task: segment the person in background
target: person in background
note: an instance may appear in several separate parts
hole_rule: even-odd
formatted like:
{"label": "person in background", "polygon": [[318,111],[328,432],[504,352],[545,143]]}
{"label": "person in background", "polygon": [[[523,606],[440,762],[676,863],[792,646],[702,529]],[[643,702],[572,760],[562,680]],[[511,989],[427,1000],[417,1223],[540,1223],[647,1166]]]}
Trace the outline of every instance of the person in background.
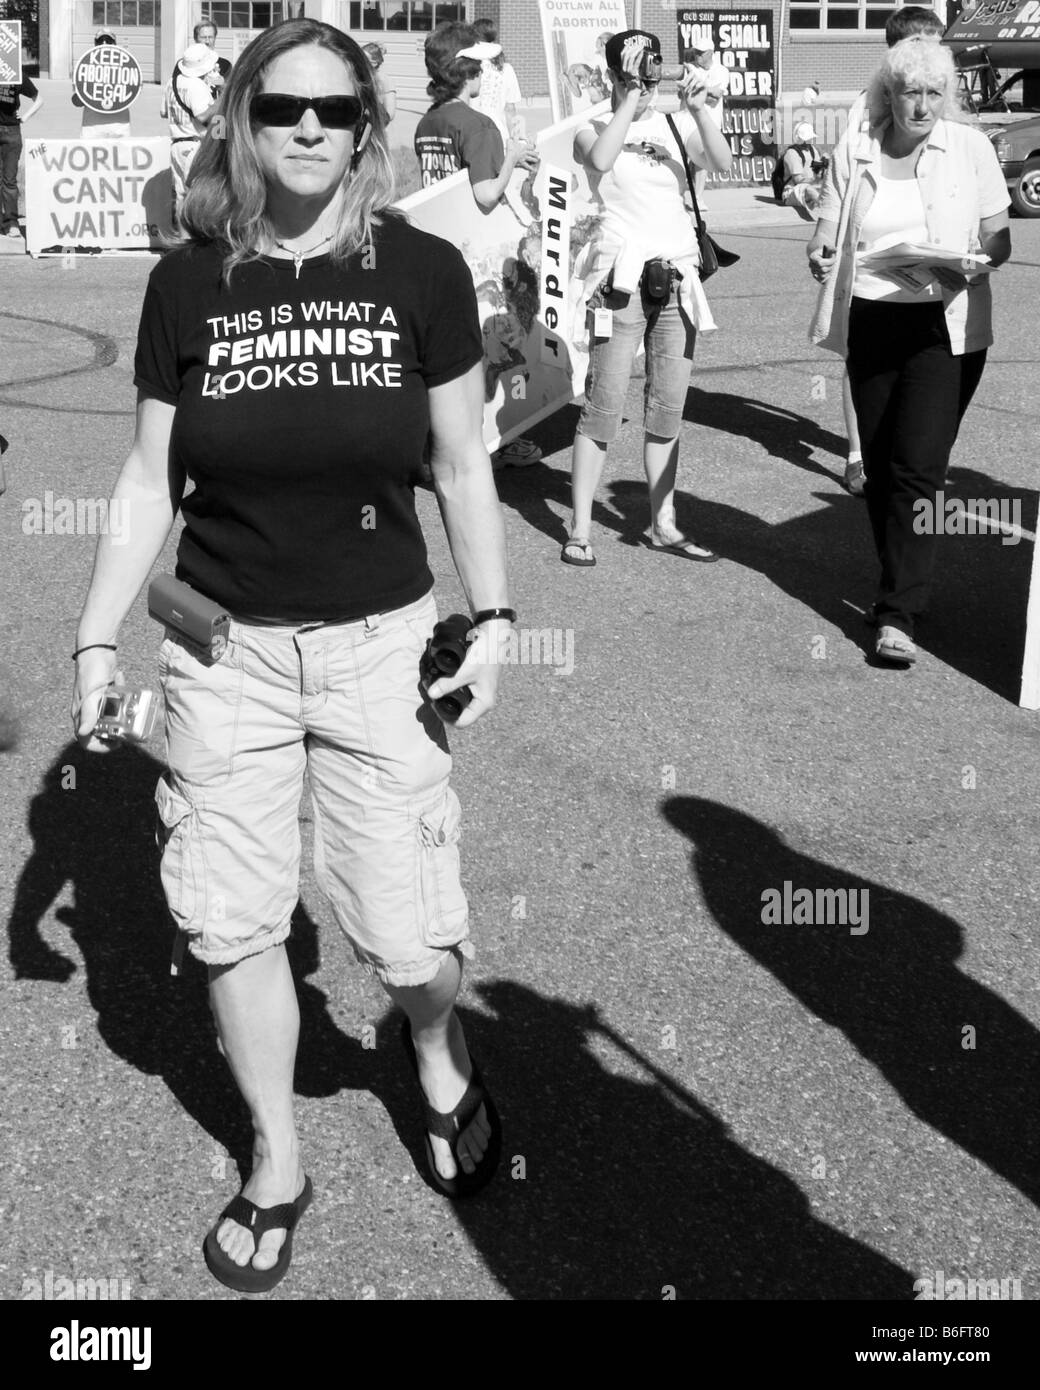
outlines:
{"label": "person in background", "polygon": [[[86,139],[95,138],[122,138],[129,137],[131,133],[130,108],[117,112],[95,112],[83,103],[78,94],[74,90],[71,100],[73,106],[81,109],[81,137]],[[94,47],[109,45],[113,46],[117,45],[117,38],[109,31],[102,30],[95,34],[93,41]]]}
{"label": "person in background", "polygon": [[[679,85],[680,109],[674,119],[675,132],[655,105],[657,86],[638,76],[644,53],[649,49],[659,60],[662,48],[656,35],[635,29],[614,35],[605,47],[613,93],[611,111],[577,128],[573,156],[587,169],[592,190],[602,203],[601,234],[604,252],[591,279],[601,281],[589,302],[594,329],[582,410],[573,446],[572,471],[573,514],[560,561],[583,568],[596,564],[590,537],[593,500],[611,442],[617,437],[637,346],[642,340],[646,354],[643,459],[650,500],[650,548],[708,563],[719,558],[678,531],[674,505],[680,433],[698,329],[714,327],[698,274],[700,259],[696,229],[686,205],[687,181],[679,139],[691,166],[726,171],[732,165],[729,145],[706,108],[707,84],[705,70],[690,64]],[[605,312],[607,324],[596,323]]]}
{"label": "person in background", "polygon": [[394,119],[397,109],[397,90],[388,88],[381,71],[384,64],[386,51],[383,46],[375,42],[370,42],[363,45],[363,50],[372,68],[377,92],[386,123]]}
{"label": "person in background", "polygon": [[[913,37],[938,41],[944,32],[944,27],[933,9],[918,5],[906,5],[894,10],[887,19],[884,32],[887,47],[891,48],[900,41]],[[844,486],[851,495],[861,497],[865,495],[866,478],[852,392],[846,369],[842,382],[842,401],[848,444],[844,473]],[[870,122],[867,107],[867,95],[864,91],[857,97],[848,113],[846,129],[838,143],[847,142],[853,150],[857,142],[868,135]]]}
{"label": "person in background", "polygon": [[[891,48],[868,90],[869,130],[855,142],[838,142],[827,174],[817,228],[807,247],[810,271],[822,286],[810,340],[845,357],[867,469],[865,495],[881,570],[878,593],[866,616],[878,626],[874,652],[880,661],[907,664],[916,660],[915,622],[927,609],[936,544],[936,503],[961,420],[980,381],[992,337],[990,276],[972,273],[960,258],[981,251],[995,268],[1010,257],[1009,194],[993,147],[982,131],[965,124],[957,99],[956,69],[949,50],[935,42],[910,37]],[[958,254],[953,264],[922,256],[916,267],[924,283],[909,285],[881,265],[865,263],[863,254],[902,242],[933,246]],[[931,522],[920,528],[921,502],[931,507]]]}
{"label": "person in background", "polygon": [[[37,113],[42,104],[37,87],[30,78],[24,76],[20,84],[0,84],[0,234],[13,239],[20,239],[18,188],[17,178],[22,148],[21,125]],[[29,99],[26,108],[21,108],[22,97]]]}
{"label": "person in background", "polygon": [[512,136],[522,139],[521,120],[518,109],[522,97],[514,68],[506,61],[498,40],[497,28],[490,19],[476,19],[472,26],[481,42],[497,49],[497,53],[482,60],[482,79],[480,89],[473,102],[473,108],[491,118],[498,128],[504,143]]}
{"label": "person in background", "polygon": [[[215,96],[219,94],[232,70],[232,62],[218,55],[216,68],[207,75],[207,82]],[[208,47],[215,50],[218,34],[217,25],[210,20],[205,20],[194,26],[192,39],[196,43],[203,43]]]}
{"label": "person in background", "polygon": [[793,143],[783,155],[784,184],[782,200],[785,206],[793,207],[805,220],[814,221],[821,194],[822,177],[825,167],[825,162],[815,144],[815,130],[810,122],[802,122],[795,126]]}
{"label": "person in background", "polygon": [[821,91],[821,87],[819,79],[814,79],[812,83],[806,86],[803,90],[801,97],[801,105],[809,107],[813,107],[817,104]]}
{"label": "person in background", "polygon": [[200,42],[190,45],[176,64],[163,96],[159,114],[168,120],[171,140],[171,169],[174,197],[174,220],[176,225],[186,191],[188,172],[203,136],[217,109],[218,100],[207,80],[217,69],[218,59],[212,48]]}
{"label": "person in background", "polygon": [[[430,80],[427,90],[434,102],[417,125],[414,142],[424,188],[463,170],[467,170],[474,198],[482,210],[489,211],[498,204],[516,168],[532,168],[537,158],[526,150],[523,142],[511,136],[504,142],[493,120],[472,107],[482,82],[482,47],[473,26],[453,21],[439,25],[425,40],[425,61]],[[493,456],[494,467],[524,466],[539,462],[542,450],[529,439],[513,439]]]}

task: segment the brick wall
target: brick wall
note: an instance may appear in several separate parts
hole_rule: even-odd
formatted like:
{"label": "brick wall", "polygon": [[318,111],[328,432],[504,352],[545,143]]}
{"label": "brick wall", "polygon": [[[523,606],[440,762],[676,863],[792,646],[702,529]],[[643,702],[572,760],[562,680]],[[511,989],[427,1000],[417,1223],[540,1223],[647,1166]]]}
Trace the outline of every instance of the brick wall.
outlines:
{"label": "brick wall", "polygon": [[[787,93],[798,93],[811,81],[818,78],[824,91],[861,91],[884,55],[885,47],[881,34],[834,37],[807,32],[780,35],[780,0],[751,0],[746,10],[773,10],[774,42],[782,42],[782,87]],[[496,23],[505,54],[516,70],[524,98],[548,97],[548,86],[537,0],[473,0],[472,17],[488,17]],[[642,27],[660,37],[666,62],[675,62],[678,56],[677,9],[699,7],[694,3],[685,6],[678,0],[642,0]],[[627,6],[630,23],[633,9],[630,2]],[[733,11],[741,10],[741,5],[733,4]]]}

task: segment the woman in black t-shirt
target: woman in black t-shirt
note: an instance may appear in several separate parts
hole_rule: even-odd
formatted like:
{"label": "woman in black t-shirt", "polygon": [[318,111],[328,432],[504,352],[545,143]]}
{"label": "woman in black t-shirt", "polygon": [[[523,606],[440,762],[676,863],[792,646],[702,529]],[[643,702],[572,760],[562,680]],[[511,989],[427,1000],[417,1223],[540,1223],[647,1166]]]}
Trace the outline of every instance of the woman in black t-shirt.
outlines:
{"label": "woman in black t-shirt", "polygon": [[227,649],[215,660],[169,631],[160,653],[169,770],[156,790],[164,842],[162,876],[171,910],[194,955],[206,963],[222,1046],[255,1122],[253,1174],[205,1240],[206,1261],[218,1280],[242,1292],[270,1289],[288,1269],[293,1227],[312,1196],[297,1148],[291,1093],[299,1015],[284,944],[296,898],[300,846],[296,812],[306,768],[314,805],[316,874],[355,950],[405,1012],[404,1045],[420,1084],[430,1181],[452,1198],[476,1192],[493,1174],[501,1151],[497,1113],[469,1056],[453,1007],[469,937],[458,868],[458,802],[446,782],[450,763],[442,725],[419,691],[418,663],[436,615],[413,491],[429,434],[434,479],[453,557],[475,613],[468,652],[458,672],[429,686],[432,699],[468,684],[473,698],[457,722],[466,727],[494,706],[500,643],[509,636],[503,527],[482,433],[481,339],[472,281],[458,252],[387,211],[394,184],[377,94],[361,50],[336,28],[302,19],[263,32],[239,59],[224,90],[224,131],[207,133],[195,162],[181,222],[190,240],[154,268],[142,313],[135,377],[139,390],[136,436],[110,505],[128,511],[130,527],[102,538],[77,637],[74,719],[81,743],[102,750],[93,733],[102,697],[115,672],[115,634],[182,509],[176,577],[233,615]]}

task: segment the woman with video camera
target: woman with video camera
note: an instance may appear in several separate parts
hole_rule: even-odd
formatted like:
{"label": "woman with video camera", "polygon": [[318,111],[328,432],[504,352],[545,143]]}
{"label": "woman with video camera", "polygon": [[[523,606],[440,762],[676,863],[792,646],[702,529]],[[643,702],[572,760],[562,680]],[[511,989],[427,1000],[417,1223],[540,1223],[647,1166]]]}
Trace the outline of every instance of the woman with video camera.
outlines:
{"label": "woman with video camera", "polygon": [[293,1119],[293,1074],[300,1018],[285,946],[296,901],[301,846],[297,810],[306,772],[313,802],[315,873],[355,951],[405,1013],[404,1044],[419,1085],[430,1181],[449,1197],[469,1196],[491,1179],[500,1155],[500,1124],[454,1013],[463,956],[471,953],[457,851],[459,812],[443,725],[418,692],[420,660],[437,616],[413,492],[429,434],[434,481],[454,561],[475,612],[467,654],[455,674],[431,684],[431,699],[467,685],[473,697],[457,723],[468,726],[494,707],[500,642],[509,632],[502,521],[482,432],[482,342],[471,276],[459,252],[390,212],[394,181],[377,87],[361,49],[338,29],[306,18],[263,31],[235,64],[224,93],[225,139],[204,138],[182,212],[188,241],[153,269],[143,309],[136,362],[137,434],[114,491],[132,518],[126,545],[103,536],[78,631],[73,717],[80,742],[95,750],[98,709],[115,672],[115,635],[182,510],[176,577],[232,614],[228,644],[217,660],[168,635],[160,654],[169,770],[156,791],[164,843],[162,877],[171,910],[195,957],[207,965],[220,1042],[255,1125],[253,1173],[205,1239],[206,1264],[224,1285],[250,1293],[272,1288],[288,1270],[294,1226],[311,1198]]}
{"label": "woman with video camera", "polygon": [[607,279],[589,301],[592,345],[583,406],[573,447],[572,471],[573,519],[560,558],[569,565],[589,567],[596,563],[590,539],[592,504],[610,443],[617,435],[638,342],[645,343],[646,373],[643,462],[649,488],[651,517],[649,546],[694,560],[711,562],[719,557],[682,534],[676,526],[674,504],[679,435],[692,364],[697,327],[713,327],[698,275],[700,263],[696,228],[686,204],[687,178],[679,138],[691,167],[728,170],[732,159],[725,137],[705,107],[708,90],[705,73],[690,64],[679,82],[681,108],[674,119],[678,137],[656,104],[661,48],[657,36],[637,30],[615,34],[604,46],[612,91],[612,113],[578,128],[573,147],[602,203],[601,237],[608,259],[602,270]]}

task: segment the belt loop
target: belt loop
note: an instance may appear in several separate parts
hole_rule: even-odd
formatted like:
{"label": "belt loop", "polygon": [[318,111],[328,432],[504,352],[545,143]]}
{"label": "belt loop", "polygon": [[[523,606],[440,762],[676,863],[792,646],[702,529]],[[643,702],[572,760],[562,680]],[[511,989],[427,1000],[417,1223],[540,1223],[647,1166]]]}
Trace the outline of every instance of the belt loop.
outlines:
{"label": "belt loop", "polygon": [[364,620],[365,624],[365,633],[364,635],[366,640],[373,636],[377,635],[380,625],[380,614],[366,616]]}

